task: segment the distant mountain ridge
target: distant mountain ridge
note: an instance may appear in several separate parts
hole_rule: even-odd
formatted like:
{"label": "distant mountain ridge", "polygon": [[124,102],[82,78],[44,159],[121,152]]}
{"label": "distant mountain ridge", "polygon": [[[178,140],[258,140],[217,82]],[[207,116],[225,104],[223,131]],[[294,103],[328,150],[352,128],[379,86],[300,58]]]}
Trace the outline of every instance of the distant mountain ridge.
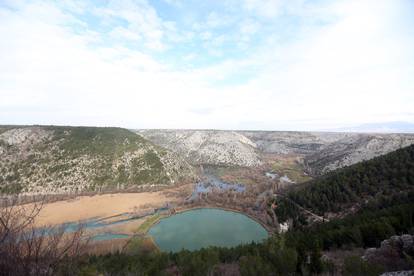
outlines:
{"label": "distant mountain ridge", "polygon": [[414,133],[414,123],[404,122],[400,121],[396,121],[394,122],[369,123],[357,126],[349,127],[345,128],[331,129],[331,131],[346,132],[370,133]]}
{"label": "distant mountain ridge", "polygon": [[318,175],[390,152],[397,149],[414,144],[414,134],[380,134],[358,133],[312,132],[272,131],[236,131],[214,130],[137,130],[139,134],[156,144],[176,152],[181,155],[194,165],[204,164],[248,167],[261,165],[264,154],[295,154],[303,156],[309,173]]}
{"label": "distant mountain ridge", "polygon": [[67,193],[87,190],[97,191],[102,190],[127,189],[144,185],[166,185],[187,179],[195,179],[196,175],[194,166],[205,165],[240,167],[262,167],[269,155],[274,156],[294,155],[301,158],[301,166],[305,167],[306,172],[314,176],[321,175],[333,170],[382,155],[397,149],[414,144],[414,134],[386,134],[262,131],[189,130],[136,130],[137,133],[120,128],[41,126],[0,126],[0,193],[24,192],[29,193]]}

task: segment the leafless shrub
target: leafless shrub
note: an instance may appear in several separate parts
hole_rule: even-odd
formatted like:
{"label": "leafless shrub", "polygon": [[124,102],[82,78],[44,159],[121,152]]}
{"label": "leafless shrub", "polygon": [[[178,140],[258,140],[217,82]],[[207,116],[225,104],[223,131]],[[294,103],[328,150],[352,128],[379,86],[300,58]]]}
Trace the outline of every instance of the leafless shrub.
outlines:
{"label": "leafless shrub", "polygon": [[0,209],[0,271],[2,275],[51,275],[56,273],[58,267],[80,255],[86,247],[87,241],[84,237],[84,226],[79,226],[77,230],[71,233],[65,233],[63,226],[57,227],[52,227],[36,228],[34,222],[43,206],[43,200],[39,202],[28,205],[19,205],[17,196],[7,199],[8,202],[4,203]]}

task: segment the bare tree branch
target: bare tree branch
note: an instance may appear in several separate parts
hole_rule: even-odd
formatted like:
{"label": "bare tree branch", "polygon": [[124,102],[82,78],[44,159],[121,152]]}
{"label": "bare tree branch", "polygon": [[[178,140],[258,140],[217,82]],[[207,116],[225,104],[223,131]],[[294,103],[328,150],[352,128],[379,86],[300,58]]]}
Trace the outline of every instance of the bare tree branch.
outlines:
{"label": "bare tree branch", "polygon": [[83,253],[88,241],[84,237],[84,228],[81,224],[76,232],[70,233],[66,233],[64,227],[45,227],[39,228],[35,226],[35,220],[44,205],[44,199],[31,204],[19,205],[19,201],[18,196],[6,198],[6,202],[0,202],[0,209],[0,271],[2,275],[52,275],[63,261],[72,260]]}

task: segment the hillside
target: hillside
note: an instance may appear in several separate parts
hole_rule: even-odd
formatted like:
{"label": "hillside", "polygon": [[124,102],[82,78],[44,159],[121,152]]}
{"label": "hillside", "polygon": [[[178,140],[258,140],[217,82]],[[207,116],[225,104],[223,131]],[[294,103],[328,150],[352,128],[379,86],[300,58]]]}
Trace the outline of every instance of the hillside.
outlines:
{"label": "hillside", "polygon": [[[331,172],[324,176],[303,184],[288,194],[288,198],[292,201],[309,210],[321,215],[328,213],[339,213],[351,208],[358,209],[357,207],[368,203],[390,200],[388,199],[414,191],[414,145],[392,152],[382,156]],[[281,204],[278,208],[279,215],[285,212],[292,212],[292,206],[284,206]]]}
{"label": "hillside", "polygon": [[109,189],[123,189],[146,184],[169,184],[194,176],[192,167],[174,153],[155,145],[138,135],[125,129],[117,128],[34,126],[26,127],[9,126],[0,128],[0,193],[7,193],[21,192],[30,193],[65,193],[77,191]]}
{"label": "hillside", "polygon": [[365,160],[369,160],[375,157],[380,156],[398,149],[401,148],[406,147],[414,143],[414,134],[363,134],[353,133],[346,135],[340,139],[326,145],[318,151],[307,156],[306,161],[310,169],[315,174],[323,174],[330,171],[357,163]]}
{"label": "hillside", "polygon": [[169,149],[178,153],[195,165],[201,165],[201,164],[216,165],[250,167],[257,166],[261,164],[256,144],[246,137],[239,133],[234,131],[204,130],[206,131],[192,130],[141,130],[137,132],[156,144]]}
{"label": "hillside", "polygon": [[414,134],[335,133],[331,132],[302,132],[280,131],[228,131],[206,130],[138,130],[137,132],[154,143],[178,153],[195,165],[204,164],[249,167],[261,166],[264,162],[265,156],[296,155],[304,160],[307,173],[315,176],[327,173],[327,172],[379,156],[400,148],[414,144]]}

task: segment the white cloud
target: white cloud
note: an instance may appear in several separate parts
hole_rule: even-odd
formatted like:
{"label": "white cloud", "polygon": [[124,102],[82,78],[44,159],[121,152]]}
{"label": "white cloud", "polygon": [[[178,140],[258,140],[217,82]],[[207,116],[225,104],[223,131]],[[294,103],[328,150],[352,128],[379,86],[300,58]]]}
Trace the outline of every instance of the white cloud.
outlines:
{"label": "white cloud", "polygon": [[109,35],[116,39],[123,39],[135,41],[139,41],[142,40],[142,36],[137,32],[132,31],[126,28],[118,26],[119,27],[116,27],[112,30],[110,31]]}
{"label": "white cloud", "polygon": [[266,17],[268,18],[272,18],[279,15],[283,12],[283,2],[287,2],[289,1],[281,0],[244,0],[243,3],[244,8],[249,11],[252,12],[256,13],[260,16]]}
{"label": "white cloud", "polygon": [[206,27],[210,28],[217,28],[226,26],[232,23],[233,20],[228,16],[227,15],[225,16],[216,12],[212,12],[210,13],[209,13],[206,19]]}
{"label": "white cloud", "polygon": [[124,0],[110,0],[105,8],[95,8],[95,14],[100,17],[102,21],[108,20],[121,19],[126,21],[127,25],[124,29],[123,34],[127,34],[126,38],[130,38],[132,34],[139,35],[143,37],[147,47],[154,50],[161,50],[165,48],[165,46],[162,41],[165,35],[163,22],[159,17],[155,9],[145,0],[136,1]]}
{"label": "white cloud", "polygon": [[182,0],[164,0],[165,2],[173,6],[182,7],[183,5],[184,4],[180,1]]}
{"label": "white cloud", "polygon": [[[147,2],[113,2],[109,7],[96,11],[101,18],[111,20],[119,17],[127,20],[128,25],[111,29],[109,35],[118,37],[119,43],[106,45],[102,42],[108,34],[84,27],[81,32],[73,32],[71,25],[82,26],[78,18],[53,4],[19,5],[16,11],[0,8],[0,36],[4,43],[0,43],[0,123],[27,123],[95,125],[114,125],[127,127],[174,128],[258,128],[319,129],[379,120],[414,120],[412,109],[414,102],[414,38],[406,35],[410,28],[400,17],[404,1],[339,1],[319,9],[318,13],[336,18],[328,24],[302,26],[294,35],[295,39],[281,41],[270,36],[264,43],[243,57],[235,59],[226,58],[207,67],[183,70],[164,63],[143,49],[135,49],[123,45],[124,39],[141,43],[152,49],[168,49],[167,40],[183,43],[194,38],[194,34],[180,29],[176,24],[163,21]],[[261,24],[247,16],[239,26],[239,40],[249,43],[249,36],[261,31]],[[211,45],[221,45],[228,37],[211,33],[204,38],[213,41]],[[193,50],[181,56],[179,62],[184,64],[202,54]],[[255,10],[258,2],[249,1],[251,10]],[[82,7],[76,6],[70,9],[82,13]],[[267,5],[277,5],[272,0]]]}

